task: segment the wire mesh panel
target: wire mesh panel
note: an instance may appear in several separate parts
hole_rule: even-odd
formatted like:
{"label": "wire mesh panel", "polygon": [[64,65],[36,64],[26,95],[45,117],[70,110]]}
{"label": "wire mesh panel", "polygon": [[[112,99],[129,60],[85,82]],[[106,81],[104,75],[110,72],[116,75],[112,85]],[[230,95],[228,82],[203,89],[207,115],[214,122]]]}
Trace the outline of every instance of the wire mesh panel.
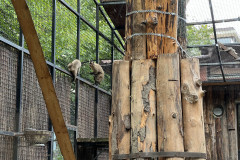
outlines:
{"label": "wire mesh panel", "polygon": [[[33,65],[32,60],[31,60],[29,55],[24,55],[23,70],[23,75],[22,102],[22,125],[21,132],[23,132],[27,129],[32,128],[30,129],[44,130],[48,130],[48,113],[46,107],[38,81],[36,75]],[[21,160],[35,159],[40,160],[45,160],[47,157],[47,147],[43,146],[36,147],[26,141],[25,137],[21,137],[19,142],[18,145],[18,159]]]}
{"label": "wire mesh panel", "polygon": [[98,111],[97,113],[98,123],[98,138],[107,138],[108,136],[108,132],[109,120],[108,118],[110,113],[111,101],[111,97],[108,95],[104,93],[99,91],[98,102],[98,107],[97,105],[98,109],[97,107]]}
{"label": "wire mesh panel", "polygon": [[94,136],[94,114],[95,96],[95,89],[84,83],[80,83],[79,94],[79,100],[78,119],[78,129],[79,137],[82,138],[93,138]]}
{"label": "wire mesh panel", "polygon": [[77,45],[77,19],[76,15],[69,10],[58,1],[57,0],[56,17],[56,61],[57,65],[61,67],[62,68],[67,69],[67,67],[68,63],[72,62],[76,57]]}
{"label": "wire mesh panel", "polygon": [[77,10],[77,1],[79,0],[63,0],[68,3],[66,4],[69,4],[76,12]]}
{"label": "wire mesh panel", "polygon": [[15,131],[15,122],[16,114],[15,116],[16,110],[16,96],[17,72],[18,58],[17,51],[10,47],[0,42],[0,118],[1,116],[0,123],[0,130],[5,131]]}
{"label": "wire mesh panel", "polygon": [[0,3],[0,23],[0,36],[2,36],[7,39],[17,44],[18,44],[19,40],[19,23],[18,23],[16,15],[14,9],[10,0],[1,0]]}
{"label": "wire mesh panel", "polygon": [[[27,3],[29,7],[32,18],[34,22],[34,25],[38,35],[46,60],[51,61],[51,57],[52,35],[52,0],[37,1],[33,0],[27,0]],[[25,43],[25,48],[27,48],[26,41]]]}
{"label": "wire mesh panel", "polygon": [[26,141],[25,137],[21,137],[19,142],[18,149],[18,160],[46,160],[48,157],[47,150],[48,152],[48,147],[46,146],[31,146],[31,144],[30,144]]}
{"label": "wire mesh panel", "polygon": [[23,80],[22,101],[23,114],[22,121],[22,131],[23,131],[27,128],[32,128],[40,130],[48,130],[48,113],[46,107],[45,102],[43,98],[42,92],[37,79],[34,67],[29,55],[25,55],[24,57],[23,70]]}
{"label": "wire mesh panel", "polygon": [[94,26],[96,26],[96,5],[94,1],[95,0],[80,0],[81,9],[80,12],[81,16],[82,16],[89,22]]}
{"label": "wire mesh panel", "polygon": [[12,160],[13,158],[13,137],[6,136],[2,135],[0,135],[0,159],[3,160]]}
{"label": "wire mesh panel", "polygon": [[216,21],[217,20],[227,19],[240,17],[239,7],[240,5],[240,1],[238,0],[230,0],[232,1],[226,0],[212,0],[213,10],[214,16]]}
{"label": "wire mesh panel", "polygon": [[104,148],[98,148],[97,151],[97,159],[100,160],[105,160],[109,159],[109,152],[107,147],[102,147]]}
{"label": "wire mesh panel", "polygon": [[211,15],[209,5],[209,0],[189,0],[187,4],[186,13],[187,22],[196,22],[207,21],[211,21]]}
{"label": "wire mesh panel", "polygon": [[55,86],[56,92],[60,105],[62,113],[64,118],[65,124],[71,124],[71,117],[70,113],[71,101],[71,77],[65,74],[58,71],[56,73],[56,82]]}

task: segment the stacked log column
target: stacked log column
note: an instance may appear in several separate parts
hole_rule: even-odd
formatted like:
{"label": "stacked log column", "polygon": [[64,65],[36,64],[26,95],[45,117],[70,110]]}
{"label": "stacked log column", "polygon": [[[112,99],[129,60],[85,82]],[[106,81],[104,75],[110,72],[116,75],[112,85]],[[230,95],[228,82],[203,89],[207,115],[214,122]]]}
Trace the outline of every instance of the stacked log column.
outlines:
{"label": "stacked log column", "polygon": [[[146,13],[133,13],[126,17],[126,38],[128,39],[126,43],[126,54],[123,61],[114,61],[113,68],[112,113],[110,117],[110,135],[109,139],[110,149],[110,160],[113,155],[146,152],[158,152],[162,151],[167,152],[205,152],[205,143],[203,122],[202,115],[202,95],[201,84],[199,80],[199,68],[195,67],[198,65],[196,60],[188,61],[191,66],[191,70],[194,74],[189,75],[183,70],[189,66],[183,65],[187,62],[179,62],[179,55],[177,52],[177,44],[174,40],[164,37],[160,37],[152,35],[139,36],[131,36],[137,33],[157,33],[166,35],[177,38],[177,16],[152,12]],[[157,10],[167,12],[177,13],[178,4],[178,0],[127,0],[127,14],[133,11],[148,10]],[[189,93],[197,96],[197,100],[192,103],[186,98],[185,91],[182,97],[181,92],[187,84],[189,88]],[[179,160],[185,158],[159,158],[164,159]],[[198,117],[193,117],[189,112],[199,112],[192,114]],[[182,98],[184,98],[183,103],[187,107],[182,106]],[[180,64],[182,64],[181,74],[180,76]],[[195,108],[189,111],[188,107]],[[189,126],[186,129],[183,125]],[[184,131],[188,134],[184,136]],[[195,135],[190,135],[192,131]]]}

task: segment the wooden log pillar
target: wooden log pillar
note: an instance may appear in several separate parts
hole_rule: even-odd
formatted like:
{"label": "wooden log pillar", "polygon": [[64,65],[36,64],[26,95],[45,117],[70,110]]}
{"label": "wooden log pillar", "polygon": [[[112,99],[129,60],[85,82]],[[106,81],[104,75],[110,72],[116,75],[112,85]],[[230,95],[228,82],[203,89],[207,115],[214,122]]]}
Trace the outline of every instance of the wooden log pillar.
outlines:
{"label": "wooden log pillar", "polygon": [[29,9],[25,0],[12,0],[12,3],[15,9],[18,19],[20,25],[24,35],[30,54],[38,80],[46,105],[56,136],[61,152],[65,160],[76,160],[75,156],[66,125],[65,124],[59,103],[56,94],[48,67],[46,63],[40,43],[34,25]]}
{"label": "wooden log pillar", "polygon": [[[156,81],[157,91],[157,116],[158,138],[158,151],[180,152],[184,152],[183,137],[182,114],[181,101],[180,84],[179,61],[179,54],[163,54],[158,57],[157,63],[157,77]],[[173,160],[179,160],[184,158],[167,158]]]}
{"label": "wooden log pillar", "polygon": [[132,62],[131,90],[131,125],[132,129],[131,134],[131,153],[148,152],[155,152],[156,150],[156,96],[155,89],[156,91],[155,76],[155,64],[153,60],[136,60]]}
{"label": "wooden log pillar", "polygon": [[109,138],[109,159],[112,159],[112,155],[117,154],[129,154],[130,152],[130,131],[131,127],[130,120],[130,84],[129,61],[114,61],[113,66],[112,80],[113,84],[112,91],[112,112],[110,118],[110,124],[109,131],[110,129]]}
{"label": "wooden log pillar", "polygon": [[[146,36],[135,36],[127,40],[126,47],[126,54],[124,59],[127,60],[135,60],[146,59]],[[146,31],[146,24],[144,24],[146,19],[145,17],[145,13],[136,13],[138,14],[133,14],[129,16],[126,17],[126,33],[125,38],[127,38],[135,33],[145,33]],[[144,10],[145,8],[145,0],[126,0],[127,5],[126,7],[127,13],[131,12],[132,11]]]}
{"label": "wooden log pillar", "polygon": [[182,97],[183,111],[184,133],[184,143],[185,151],[188,152],[197,152],[206,153],[205,135],[204,128],[203,105],[203,101],[204,91],[202,91],[202,84],[200,78],[199,60],[197,58],[194,58],[190,59],[182,59],[181,62],[181,87]]}

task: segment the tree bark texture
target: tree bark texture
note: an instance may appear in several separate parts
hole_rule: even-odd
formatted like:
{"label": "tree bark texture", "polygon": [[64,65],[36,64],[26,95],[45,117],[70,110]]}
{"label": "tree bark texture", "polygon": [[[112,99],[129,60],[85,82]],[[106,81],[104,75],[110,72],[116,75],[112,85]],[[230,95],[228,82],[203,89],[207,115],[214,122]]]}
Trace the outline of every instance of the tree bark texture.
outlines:
{"label": "tree bark texture", "polygon": [[[179,54],[161,54],[157,61],[157,77],[156,81],[157,91],[157,117],[158,139],[158,151],[170,151],[184,152],[183,137],[182,115],[181,102],[180,84],[179,65]],[[181,160],[184,158],[167,158],[169,160]]]}
{"label": "tree bark texture", "polygon": [[112,77],[113,77],[112,83],[113,81],[112,96],[112,113],[110,117],[110,149],[111,155],[116,154],[129,154],[130,152],[130,131],[131,127],[130,118],[130,83],[129,62],[127,61],[114,61],[113,66],[113,73]]}
{"label": "tree bark texture", "polygon": [[131,87],[131,128],[132,126],[131,133],[131,149],[132,153],[145,152],[156,152],[156,96],[155,89],[156,91],[155,76],[155,65],[154,61],[150,60],[134,60],[132,63]]}
{"label": "tree bark texture", "polygon": [[190,152],[197,152],[206,153],[205,135],[204,130],[203,104],[203,99],[204,93],[202,90],[200,78],[199,60],[195,58],[190,58],[192,59],[182,59],[181,62],[181,86],[182,98],[183,110],[184,132],[184,143],[185,151]]}

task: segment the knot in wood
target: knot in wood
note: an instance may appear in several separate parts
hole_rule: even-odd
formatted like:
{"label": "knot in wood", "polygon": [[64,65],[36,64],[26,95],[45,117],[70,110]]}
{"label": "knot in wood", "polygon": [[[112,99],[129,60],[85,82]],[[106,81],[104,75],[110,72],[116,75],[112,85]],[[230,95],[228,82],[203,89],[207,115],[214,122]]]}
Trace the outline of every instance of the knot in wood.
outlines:
{"label": "knot in wood", "polygon": [[174,112],[172,115],[172,119],[173,117],[175,119],[177,116],[176,112],[175,114]]}

